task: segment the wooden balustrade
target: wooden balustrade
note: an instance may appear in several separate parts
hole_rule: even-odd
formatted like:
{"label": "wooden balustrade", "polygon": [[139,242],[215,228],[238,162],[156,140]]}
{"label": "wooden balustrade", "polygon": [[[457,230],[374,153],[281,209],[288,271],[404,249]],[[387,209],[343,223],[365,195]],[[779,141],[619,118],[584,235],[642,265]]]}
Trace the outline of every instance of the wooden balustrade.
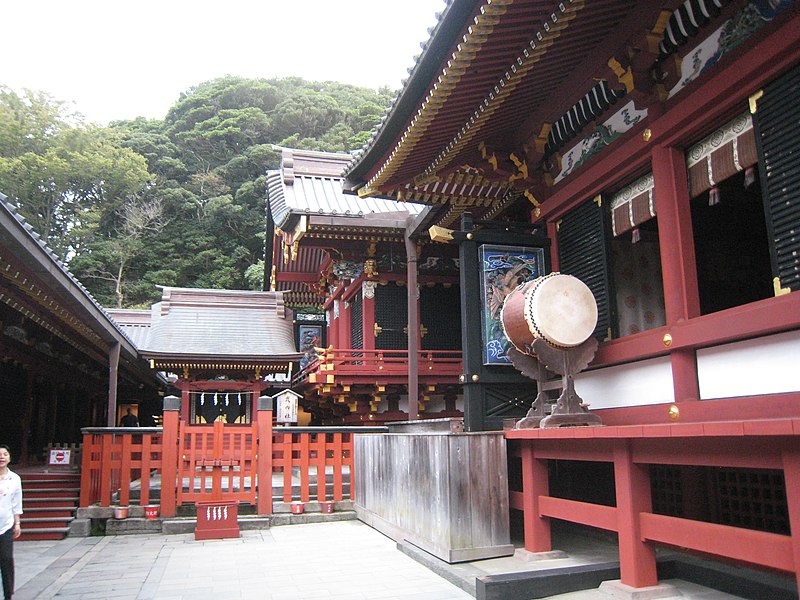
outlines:
{"label": "wooden balustrade", "polygon": [[81,478],[80,506],[84,507],[97,503],[101,506],[109,506],[114,499],[121,505],[129,505],[131,501],[131,481],[138,481],[139,497],[139,504],[146,505],[150,503],[154,475],[162,469],[163,441],[163,432],[161,428],[87,428],[82,430],[84,435]]}
{"label": "wooden balustrade", "polygon": [[[372,433],[387,431],[382,427],[272,427],[271,411],[258,411],[258,418],[250,425],[204,425],[170,424],[173,419],[165,418],[165,428],[88,428],[84,430],[80,507],[96,504],[101,506],[138,504],[147,505],[152,501],[155,475],[160,474],[161,516],[173,516],[177,505],[224,498],[256,505],[259,514],[271,514],[273,495],[281,501],[341,501],[351,497],[353,470],[353,432]],[[266,493],[258,494],[261,483],[266,482]],[[138,501],[134,495],[137,487],[140,491]],[[270,456],[270,461],[263,461],[262,456]],[[177,430],[170,436],[170,428]]]}
{"label": "wooden balustrade", "polygon": [[[404,350],[350,349],[330,349],[325,350],[294,378],[302,381],[320,372],[335,372],[336,376],[383,375],[391,375],[408,376],[408,352]],[[462,355],[461,351],[441,350],[423,350],[418,352],[420,378],[429,374],[439,376],[458,376],[462,371]]]}

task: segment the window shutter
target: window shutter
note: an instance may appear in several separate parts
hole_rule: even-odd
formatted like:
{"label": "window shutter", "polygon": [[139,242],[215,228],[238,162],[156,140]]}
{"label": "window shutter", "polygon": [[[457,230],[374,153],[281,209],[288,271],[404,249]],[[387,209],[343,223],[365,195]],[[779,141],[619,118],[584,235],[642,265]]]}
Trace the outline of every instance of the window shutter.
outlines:
{"label": "window shutter", "polygon": [[800,66],[764,88],[764,95],[758,100],[757,111],[754,116],[761,156],[761,181],[768,229],[772,240],[771,249],[776,292],[780,289],[800,291],[800,149],[798,142],[800,133]]}
{"label": "window shutter", "polygon": [[609,339],[617,336],[615,315],[611,313],[616,309],[610,300],[613,296],[611,287],[609,257],[609,220],[602,204],[602,198],[599,196],[593,200],[586,202],[569,213],[559,222],[557,238],[560,272],[572,275],[582,280],[590,289],[595,297],[598,309],[598,321],[594,336],[600,339]]}

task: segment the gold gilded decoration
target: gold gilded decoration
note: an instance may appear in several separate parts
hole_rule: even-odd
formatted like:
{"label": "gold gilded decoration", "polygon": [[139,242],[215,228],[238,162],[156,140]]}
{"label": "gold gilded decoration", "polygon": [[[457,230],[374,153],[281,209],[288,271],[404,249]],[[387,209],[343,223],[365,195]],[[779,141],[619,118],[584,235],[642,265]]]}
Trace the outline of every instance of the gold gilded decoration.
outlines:
{"label": "gold gilded decoration", "polygon": [[785,288],[781,287],[781,283],[779,278],[775,277],[773,280],[774,294],[775,296],[779,296],[789,294],[792,290],[789,288]]}
{"label": "gold gilded decoration", "polygon": [[480,378],[478,374],[474,374],[471,376],[471,380],[474,382],[478,382]]}
{"label": "gold gilded decoration", "polygon": [[670,333],[665,333],[662,339],[664,346],[668,348],[671,347],[673,339]]}
{"label": "gold gilded decoration", "polygon": [[377,324],[379,323],[374,323],[373,326],[374,336],[377,337],[381,332],[382,334],[382,327]]}
{"label": "gold gilded decoration", "polygon": [[652,136],[652,132],[650,128],[646,128],[643,133],[642,137],[645,142],[649,142],[651,140]]}
{"label": "gold gilded decoration", "polygon": [[759,91],[753,94],[748,98],[749,104],[750,114],[756,114],[757,110],[757,102],[764,94],[763,90],[759,90]]}
{"label": "gold gilded decoration", "polygon": [[376,260],[374,258],[370,258],[365,261],[364,266],[364,273],[366,277],[371,278],[375,277],[379,275],[377,268]]}
{"label": "gold gilded decoration", "polygon": [[634,80],[632,70],[629,65],[627,69],[623,68],[620,62],[616,58],[612,57],[607,64],[617,78],[619,82],[625,86],[627,93],[631,93],[634,89]]}
{"label": "gold gilded decoration", "polygon": [[680,410],[678,406],[672,403],[668,410],[668,416],[670,420],[675,421],[679,420],[680,414]]}

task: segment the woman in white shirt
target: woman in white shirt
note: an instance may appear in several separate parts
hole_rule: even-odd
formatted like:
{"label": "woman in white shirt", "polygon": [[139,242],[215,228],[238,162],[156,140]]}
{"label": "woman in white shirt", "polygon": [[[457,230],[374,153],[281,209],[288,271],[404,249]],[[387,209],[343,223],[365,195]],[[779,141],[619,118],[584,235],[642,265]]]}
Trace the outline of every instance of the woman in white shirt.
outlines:
{"label": "woman in white shirt", "polygon": [[13,540],[19,537],[21,533],[20,524],[20,517],[22,513],[22,489],[20,477],[7,467],[11,460],[11,455],[8,446],[0,445],[0,568],[2,572],[2,581],[5,600],[11,600],[14,588]]}

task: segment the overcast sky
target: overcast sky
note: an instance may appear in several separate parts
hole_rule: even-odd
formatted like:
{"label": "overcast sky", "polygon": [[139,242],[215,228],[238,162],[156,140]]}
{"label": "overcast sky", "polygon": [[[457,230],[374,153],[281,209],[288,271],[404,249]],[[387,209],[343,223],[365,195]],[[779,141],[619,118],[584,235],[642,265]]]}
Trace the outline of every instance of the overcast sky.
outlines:
{"label": "overcast sky", "polygon": [[201,82],[228,74],[263,78],[298,76],[308,80],[330,80],[373,88],[387,85],[396,90],[421,51],[420,43],[428,40],[427,29],[436,23],[435,13],[445,9],[445,0],[136,0],[1,0],[3,51],[0,60],[0,82],[19,92],[24,88],[46,91],[59,100],[73,102],[76,110],[98,124],[137,117],[162,118],[181,92]]}

